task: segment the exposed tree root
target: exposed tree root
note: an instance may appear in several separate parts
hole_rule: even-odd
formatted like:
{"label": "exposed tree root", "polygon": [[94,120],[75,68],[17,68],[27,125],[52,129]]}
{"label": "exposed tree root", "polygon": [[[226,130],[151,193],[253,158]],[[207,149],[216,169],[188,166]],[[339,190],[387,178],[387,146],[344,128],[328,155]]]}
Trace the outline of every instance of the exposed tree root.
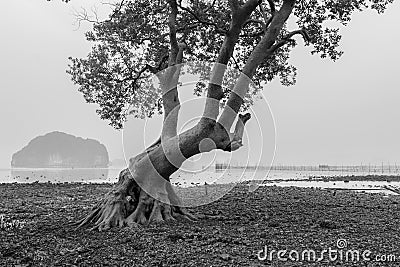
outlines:
{"label": "exposed tree root", "polygon": [[125,217],[127,213],[126,205],[127,205],[126,201],[119,199],[108,194],[104,200],[93,208],[90,214],[75,224],[79,228],[87,226],[93,224],[92,230],[106,230],[112,227],[122,227],[127,224],[125,222]]}
{"label": "exposed tree root", "polygon": [[[210,217],[202,215],[195,216],[179,205],[172,205],[169,203],[181,203],[178,197],[169,183],[165,183],[164,189],[160,188],[158,194],[163,197],[156,199],[151,196],[141,189],[134,180],[127,168],[120,173],[119,181],[109,193],[105,197],[102,201],[98,203],[86,217],[73,224],[76,229],[90,227],[89,229],[103,231],[115,227],[122,227],[126,226],[135,227],[139,225],[147,225],[153,223],[173,222],[177,220],[182,220],[191,222]],[[163,201],[158,200],[163,199]]]}

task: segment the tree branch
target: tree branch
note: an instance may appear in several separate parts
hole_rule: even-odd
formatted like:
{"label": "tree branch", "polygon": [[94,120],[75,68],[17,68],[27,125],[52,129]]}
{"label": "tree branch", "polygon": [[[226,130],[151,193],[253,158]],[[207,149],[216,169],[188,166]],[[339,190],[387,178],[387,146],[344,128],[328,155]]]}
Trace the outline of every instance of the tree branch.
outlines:
{"label": "tree branch", "polygon": [[237,61],[236,60],[234,56],[232,56],[232,58],[235,64],[236,67],[240,72],[240,68]]}
{"label": "tree branch", "polygon": [[203,119],[209,119],[216,120],[219,113],[219,102],[223,96],[223,91],[221,87],[222,81],[226,68],[226,66],[232,56],[235,46],[238,41],[239,36],[245,23],[259,4],[259,0],[249,0],[242,6],[240,8],[238,0],[231,0],[230,2],[232,17],[230,23],[230,28],[226,35],[222,45],[217,59],[212,71],[210,83],[207,92],[207,97],[203,114]]}
{"label": "tree branch", "polygon": [[178,12],[177,4],[176,0],[169,0],[168,2],[171,10],[169,14],[168,25],[169,29],[170,47],[170,51],[169,66],[171,66],[175,64],[176,57],[179,49],[176,34],[177,30],[176,29],[176,20]]}
{"label": "tree branch", "polygon": [[235,128],[234,132],[230,134],[230,139],[231,139],[229,143],[224,149],[226,151],[234,151],[238,149],[243,145],[242,141],[244,132],[245,125],[246,123],[251,117],[250,113],[247,113],[244,115],[239,114],[239,117],[237,122]]}
{"label": "tree branch", "polygon": [[[259,5],[259,7],[260,11],[259,11],[263,17],[264,21],[264,23],[262,23],[263,28],[257,32],[248,34],[248,33],[241,34],[240,37],[249,37],[251,38],[258,37],[266,33],[267,29],[276,13],[275,6],[274,2],[272,0],[268,0],[270,7],[270,11],[271,15],[268,19],[267,13],[262,4],[261,2]],[[251,22],[250,19],[249,22]]]}
{"label": "tree branch", "polygon": [[169,58],[169,55],[167,54],[165,54],[158,62],[156,65],[156,67],[149,65],[151,64],[146,64],[147,69],[154,74],[159,73],[157,72],[161,71],[163,63]]}
{"label": "tree branch", "polygon": [[261,30],[257,31],[256,33],[246,34],[240,34],[239,38],[240,37],[257,37],[263,35],[266,31],[267,27],[265,23],[261,20],[253,19],[248,19],[243,27],[243,28],[249,24],[252,23],[261,25]]}
{"label": "tree branch", "polygon": [[161,73],[158,73],[158,76],[163,95],[162,96],[164,112],[164,119],[161,137],[162,139],[177,136],[177,124],[180,106],[179,97],[177,88],[180,72],[180,66],[175,65],[182,62],[183,54],[183,50],[187,47],[184,45],[178,44],[176,34],[176,20],[178,12],[178,8],[176,0],[169,0],[168,2],[171,10],[169,16],[168,24],[169,28],[170,44],[170,50],[168,66],[170,66]]}
{"label": "tree branch", "polygon": [[300,30],[296,30],[289,33],[284,37],[284,39],[288,39],[294,36],[294,35],[301,34],[303,38],[306,42],[311,42],[311,39],[308,33],[305,29],[298,29]]}
{"label": "tree branch", "polygon": [[290,42],[294,42],[294,40],[290,38],[298,34],[302,35],[305,42],[311,42],[311,38],[310,37],[305,29],[299,29],[301,30],[296,30],[289,33],[278,42],[269,49],[271,54],[272,53],[273,53],[280,48]]}
{"label": "tree branch", "polygon": [[[74,9],[75,23],[74,21],[75,26],[77,23],[77,31],[80,27],[82,22],[97,23],[99,23],[98,17],[96,13],[94,16],[95,17],[89,15],[88,11],[85,8],[81,7],[81,11],[78,11]],[[93,10],[92,11],[93,13]]]}
{"label": "tree branch", "polygon": [[110,17],[110,19],[114,18],[116,14],[120,12],[125,3],[125,0],[122,0],[119,4],[117,3],[102,3],[104,4],[108,4],[114,7],[114,10]]}
{"label": "tree branch", "polygon": [[278,42],[269,49],[269,50],[271,54],[275,53],[278,49],[287,44],[291,42],[295,42],[295,40],[290,38],[286,39],[283,39]]}
{"label": "tree branch", "polygon": [[272,13],[270,19],[268,19],[267,15],[263,7],[262,2],[259,6],[260,12],[263,17],[264,21],[264,32],[266,32],[267,28],[269,25],[270,21],[273,16]]}
{"label": "tree branch", "polygon": [[263,27],[264,30],[265,28],[265,23],[263,21],[255,19],[248,19],[245,23],[243,27],[244,27],[248,24],[252,23],[259,24]]}
{"label": "tree branch", "polygon": [[267,0],[269,4],[271,12],[271,15],[274,16],[276,12],[276,8],[275,5],[274,0]]}
{"label": "tree branch", "polygon": [[102,21],[99,20],[97,9],[96,7],[92,7],[91,10],[94,16],[90,16],[88,12],[85,8],[81,8],[81,12],[74,10],[74,15],[76,19],[76,24],[78,24],[77,29],[79,29],[81,25],[82,22],[97,23],[104,22],[108,22],[112,20],[115,16],[118,12],[119,13],[125,4],[125,0],[123,0],[119,3],[112,3],[102,2],[103,5],[109,5],[113,7],[113,11],[109,18],[109,19]]}
{"label": "tree branch", "polygon": [[181,32],[185,30],[192,29],[202,24],[200,23],[196,23],[188,25],[187,25],[177,28],[177,32]]}
{"label": "tree branch", "polygon": [[258,66],[266,59],[272,55],[271,47],[275,42],[279,34],[292,11],[296,0],[283,0],[283,4],[279,11],[276,12],[266,33],[257,45],[248,58],[240,76],[232,91],[225,107],[218,121],[226,129],[230,129],[243,102],[244,97],[248,90],[249,85],[254,74]]}

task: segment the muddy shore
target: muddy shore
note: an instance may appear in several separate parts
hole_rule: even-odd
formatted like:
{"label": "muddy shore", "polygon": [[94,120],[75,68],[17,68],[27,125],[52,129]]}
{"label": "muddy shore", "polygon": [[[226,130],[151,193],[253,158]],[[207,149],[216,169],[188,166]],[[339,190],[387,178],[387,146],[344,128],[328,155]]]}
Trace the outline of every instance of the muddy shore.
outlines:
{"label": "muddy shore", "polygon": [[[216,202],[189,209],[194,213],[220,215],[220,219],[209,219],[192,222],[179,221],[175,223],[132,228],[115,229],[105,232],[75,231],[68,223],[76,220],[86,214],[96,202],[111,188],[111,184],[0,184],[0,266],[400,266],[400,196],[342,191],[334,192],[312,188],[266,186],[258,188],[255,192],[249,192],[246,185],[238,186]],[[262,249],[296,251],[300,254],[305,250],[314,250],[320,257],[320,252],[329,248],[338,249],[338,240],[346,242],[342,251],[355,250],[360,252],[371,251],[366,260],[360,256],[359,261],[343,258],[332,261],[327,255],[320,261],[297,258],[295,253],[283,255],[284,260],[278,260],[276,253],[272,259],[260,260],[257,255]],[[387,255],[386,260],[382,262],[382,255]]]}

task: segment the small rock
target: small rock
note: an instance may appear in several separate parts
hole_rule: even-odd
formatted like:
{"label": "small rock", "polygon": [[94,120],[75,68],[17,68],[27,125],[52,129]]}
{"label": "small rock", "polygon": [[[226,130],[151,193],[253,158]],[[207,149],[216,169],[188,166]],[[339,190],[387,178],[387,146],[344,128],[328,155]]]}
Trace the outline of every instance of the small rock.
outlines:
{"label": "small rock", "polygon": [[183,235],[182,235],[178,233],[174,234],[171,234],[166,237],[169,238],[171,241],[176,242],[179,240],[184,240],[184,239]]}
{"label": "small rock", "polygon": [[84,247],[78,247],[76,250],[77,252],[81,254],[82,253],[88,252],[88,249]]}
{"label": "small rock", "polygon": [[264,232],[260,234],[261,239],[262,238],[266,238],[267,237],[267,233]]}
{"label": "small rock", "polygon": [[322,220],[318,222],[318,224],[321,228],[330,229],[334,229],[338,227],[338,225],[334,222],[330,220]]}
{"label": "small rock", "polygon": [[221,254],[220,257],[221,259],[226,261],[231,259],[231,256],[229,254],[225,253]]}
{"label": "small rock", "polygon": [[268,226],[271,227],[277,227],[281,224],[277,221],[273,220],[269,222],[268,221]]}

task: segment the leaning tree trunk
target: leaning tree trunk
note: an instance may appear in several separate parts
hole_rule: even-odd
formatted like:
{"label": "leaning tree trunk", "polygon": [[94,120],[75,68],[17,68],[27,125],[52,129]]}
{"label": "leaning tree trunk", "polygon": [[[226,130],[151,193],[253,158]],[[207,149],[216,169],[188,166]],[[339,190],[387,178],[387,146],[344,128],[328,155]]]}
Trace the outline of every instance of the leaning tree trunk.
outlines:
{"label": "leaning tree trunk", "polygon": [[[177,87],[180,70],[180,66],[173,66],[157,74],[163,91],[164,121],[160,140],[145,151],[130,160],[128,169],[123,170],[120,174],[118,182],[102,201],[95,206],[89,215],[77,223],[78,228],[91,225],[93,229],[103,230],[118,226],[144,224],[155,222],[171,221],[179,218],[194,220],[202,216],[195,216],[186,211],[169,181],[171,175],[179,169],[185,160],[197,154],[217,149],[232,151],[241,147],[245,123],[250,119],[250,114],[240,115],[234,133],[228,133],[232,122],[224,123],[217,122],[215,117],[204,116],[197,125],[181,134],[177,135],[177,123],[180,106]],[[184,45],[179,45],[175,63],[177,64],[181,62]],[[217,104],[214,108],[218,110],[219,106]],[[236,117],[236,113],[231,115]]]}
{"label": "leaning tree trunk", "polygon": [[[250,117],[250,113],[244,116],[240,115],[234,133],[230,134],[225,131],[222,125],[212,120],[203,119],[197,126],[179,135],[163,141],[161,139],[150,147],[146,151],[131,159],[128,168],[120,171],[119,180],[112,189],[92,210],[90,214],[75,224],[79,228],[89,226],[93,229],[104,230],[114,227],[132,226],[182,219],[191,221],[206,217],[202,215],[192,215],[184,208],[181,201],[175,192],[169,180],[170,175],[177,171],[183,162],[191,156],[217,148],[229,151],[238,149],[241,145],[244,125]],[[202,142],[202,140],[210,140],[213,142]]]}
{"label": "leaning tree trunk", "polygon": [[[129,167],[121,172],[117,183],[101,202],[96,205],[88,216],[76,223],[80,227],[90,226],[94,229],[103,230],[117,226],[144,224],[174,220],[178,218],[194,220],[200,216],[194,216],[185,210],[180,199],[174,191],[169,181],[171,174],[178,170],[184,161],[194,155],[216,149],[221,149],[227,151],[234,151],[242,146],[242,140],[245,123],[250,119],[250,114],[240,115],[237,122],[234,133],[228,133],[236,117],[248,87],[253,69],[261,59],[260,55],[252,53],[250,63],[246,63],[246,75],[239,77],[238,83],[231,92],[236,95],[230,98],[221,116],[217,121],[221,99],[223,95],[222,82],[225,67],[231,58],[242,28],[252,12],[258,7],[259,1],[248,1],[244,6],[232,5],[231,27],[225,38],[211,76],[203,117],[197,125],[181,134],[177,135],[177,122],[180,105],[177,88],[185,44],[178,43],[176,33],[176,20],[178,12],[176,0],[167,1],[170,9],[168,22],[170,45],[168,68],[160,72],[155,73],[159,80],[163,95],[164,121],[160,140],[143,152],[130,160]],[[265,48],[264,42],[261,43],[259,51]],[[154,67],[147,67],[153,72]],[[275,25],[275,19],[270,23]],[[248,69],[248,65],[253,67]]]}

